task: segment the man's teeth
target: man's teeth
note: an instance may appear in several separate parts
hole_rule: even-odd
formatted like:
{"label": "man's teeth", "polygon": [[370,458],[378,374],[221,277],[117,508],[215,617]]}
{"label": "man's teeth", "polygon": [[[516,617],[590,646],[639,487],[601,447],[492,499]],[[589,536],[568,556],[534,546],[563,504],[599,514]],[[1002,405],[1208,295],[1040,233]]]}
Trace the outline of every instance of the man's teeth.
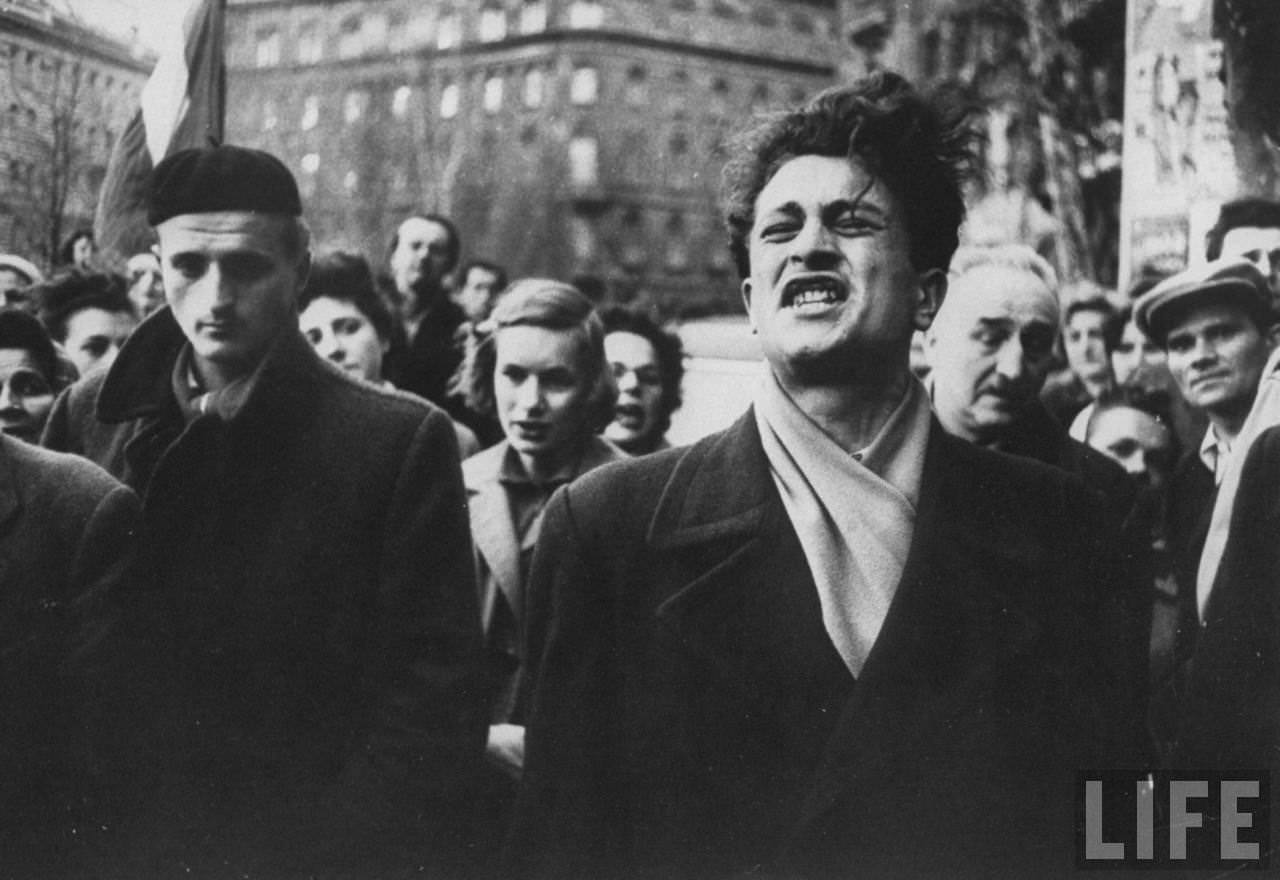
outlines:
{"label": "man's teeth", "polygon": [[832,283],[805,284],[796,290],[792,297],[791,305],[798,306],[817,304],[830,304],[839,301],[839,291],[836,285]]}

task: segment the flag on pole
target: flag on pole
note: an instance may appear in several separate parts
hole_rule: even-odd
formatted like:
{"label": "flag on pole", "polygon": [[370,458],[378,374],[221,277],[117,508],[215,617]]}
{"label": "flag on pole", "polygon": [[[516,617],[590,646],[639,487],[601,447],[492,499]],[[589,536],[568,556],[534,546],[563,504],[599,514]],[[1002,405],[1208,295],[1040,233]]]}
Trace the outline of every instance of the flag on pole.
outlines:
{"label": "flag on pole", "polygon": [[163,48],[158,61],[141,94],[141,106],[115,144],[99,196],[95,220],[95,236],[101,250],[123,258],[147,249],[154,239],[145,217],[145,184],[152,167],[172,152],[209,143],[211,139],[221,143],[224,131],[226,88],[224,41],[225,0],[196,0],[185,17],[181,41]]}

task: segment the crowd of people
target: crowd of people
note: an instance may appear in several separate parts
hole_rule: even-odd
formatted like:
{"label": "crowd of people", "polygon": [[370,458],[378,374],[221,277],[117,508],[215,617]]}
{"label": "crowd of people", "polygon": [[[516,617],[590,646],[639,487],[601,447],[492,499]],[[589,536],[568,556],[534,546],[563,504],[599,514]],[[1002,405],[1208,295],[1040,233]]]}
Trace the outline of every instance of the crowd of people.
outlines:
{"label": "crowd of people", "polygon": [[404,218],[383,261],[340,249],[314,252],[295,178],[275,156],[228,144],[178,151],[153,169],[146,202],[157,245],[114,274],[97,264],[91,234],[76,233],[51,278],[21,256],[0,254],[0,578],[6,587],[0,625],[0,876],[457,878],[1064,876],[1078,868],[1077,782],[1082,771],[1267,771],[1280,761],[1280,355],[1280,204],[1253,198],[1225,204],[1203,262],[1169,277],[1143,275],[1126,294],[1062,284],[1045,258],[1027,245],[959,246],[975,133],[963,112],[883,72],[756,123],[736,141],[724,174],[725,217],[746,311],[765,358],[751,407],[731,426],[680,449],[665,441],[685,370],[679,336],[644,312],[603,303],[594,284],[508,276],[498,259],[465,260],[459,229],[440,213]]}

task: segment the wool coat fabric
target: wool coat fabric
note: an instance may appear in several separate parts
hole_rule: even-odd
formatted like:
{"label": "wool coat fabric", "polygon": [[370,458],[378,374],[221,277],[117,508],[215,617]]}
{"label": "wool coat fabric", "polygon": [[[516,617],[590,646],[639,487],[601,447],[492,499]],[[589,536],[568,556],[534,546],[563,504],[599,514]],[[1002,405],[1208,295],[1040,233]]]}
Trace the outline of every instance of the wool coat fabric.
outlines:
{"label": "wool coat fabric", "polygon": [[94,763],[89,751],[97,745],[96,709],[102,696],[103,649],[109,640],[120,592],[130,589],[140,506],[134,493],[93,464],[75,456],[53,453],[0,433],[0,780],[0,873],[15,876],[58,876],[69,852],[93,825],[86,799],[93,796]]}
{"label": "wool coat fabric", "polygon": [[479,624],[467,518],[454,431],[444,413],[419,400],[359,383],[319,359],[299,333],[287,331],[268,353],[242,406],[227,420],[212,412],[185,420],[172,389],[173,366],[187,341],[167,307],[141,324],[108,372],[91,375],[58,397],[46,429],[45,445],[89,456],[143,496],[145,559],[155,592],[136,612],[147,617],[151,654],[163,658],[168,677],[154,687],[156,706],[147,721],[158,742],[148,813],[134,821],[135,836],[121,844],[137,870],[167,876],[346,876],[357,869],[381,876],[438,864],[460,839],[461,802],[483,757],[485,734]]}
{"label": "wool coat fabric", "polygon": [[692,446],[603,468],[558,492],[548,505],[530,582],[527,673],[532,695],[523,789],[506,857],[507,876],[544,878],[891,877],[904,876],[1067,876],[1075,871],[1073,796],[1078,770],[1102,766],[1144,766],[1141,693],[1145,670],[1145,623],[1114,616],[1116,554],[1098,498],[1065,472],[975,448],[932,426],[910,556],[882,630],[856,682],[824,631],[814,580],[769,473],[751,412],[735,425]]}

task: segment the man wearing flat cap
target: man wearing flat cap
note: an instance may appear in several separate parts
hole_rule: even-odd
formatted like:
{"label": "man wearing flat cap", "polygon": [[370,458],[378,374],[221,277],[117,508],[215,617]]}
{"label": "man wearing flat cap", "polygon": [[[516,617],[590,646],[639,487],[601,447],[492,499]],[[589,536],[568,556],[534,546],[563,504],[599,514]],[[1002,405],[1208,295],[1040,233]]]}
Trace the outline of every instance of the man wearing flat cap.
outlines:
{"label": "man wearing flat cap", "polygon": [[1191,659],[1198,653],[1197,642],[1203,637],[1211,600],[1207,589],[1197,590],[1197,576],[1219,486],[1231,467],[1237,441],[1254,402],[1276,332],[1267,280],[1250,260],[1236,256],[1209,262],[1174,275],[1159,284],[1135,302],[1134,314],[1136,326],[1166,350],[1168,367],[1188,405],[1206,416],[1209,425],[1199,447],[1188,452],[1177,467],[1169,486],[1167,530],[1179,595],[1180,622],[1175,652],[1177,663],[1173,678],[1153,694],[1153,717],[1156,734],[1166,751],[1177,737],[1184,709],[1179,705]]}
{"label": "man wearing flat cap", "polygon": [[457,801],[485,750],[484,706],[471,679],[480,638],[467,520],[453,429],[446,415],[420,401],[359,384],[318,358],[298,330],[295,301],[309,267],[308,237],[293,176],[273,155],[229,145],[182,151],[158,164],[149,183],[148,220],[157,230],[167,304],[141,324],[109,370],[96,373],[59,396],[45,433],[46,446],[87,455],[143,496],[145,560],[154,578],[152,649],[170,671],[147,723],[162,743],[145,816],[126,816],[121,844],[132,876],[379,876],[439,868],[456,834]]}

